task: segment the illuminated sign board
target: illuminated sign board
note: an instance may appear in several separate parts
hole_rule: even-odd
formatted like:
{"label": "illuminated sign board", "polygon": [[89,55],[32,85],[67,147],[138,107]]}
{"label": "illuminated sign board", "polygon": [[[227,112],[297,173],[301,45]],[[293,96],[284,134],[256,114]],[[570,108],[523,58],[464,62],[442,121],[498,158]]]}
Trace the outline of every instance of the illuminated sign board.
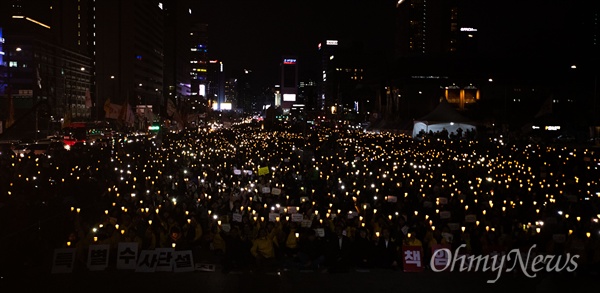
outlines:
{"label": "illuminated sign board", "polygon": [[200,84],[199,87],[199,95],[204,96],[206,96],[206,85],[202,84]]}
{"label": "illuminated sign board", "polygon": [[210,60],[209,63],[214,64],[218,62],[218,60]]}
{"label": "illuminated sign board", "polygon": [[296,101],[296,94],[283,94],[283,101],[287,101],[294,102]]}
{"label": "illuminated sign board", "polygon": [[221,110],[232,110],[232,103],[221,103]]}
{"label": "illuminated sign board", "polygon": [[464,27],[460,29],[460,31],[465,32],[477,32],[477,29],[468,27]]}
{"label": "illuminated sign board", "polygon": [[326,43],[326,45],[331,45],[333,46],[338,45],[338,40],[327,40]]}
{"label": "illuminated sign board", "polygon": [[289,65],[296,64],[296,59],[284,59],[283,63]]}
{"label": "illuminated sign board", "polygon": [[545,130],[551,131],[555,131],[560,130],[560,126],[545,126]]}

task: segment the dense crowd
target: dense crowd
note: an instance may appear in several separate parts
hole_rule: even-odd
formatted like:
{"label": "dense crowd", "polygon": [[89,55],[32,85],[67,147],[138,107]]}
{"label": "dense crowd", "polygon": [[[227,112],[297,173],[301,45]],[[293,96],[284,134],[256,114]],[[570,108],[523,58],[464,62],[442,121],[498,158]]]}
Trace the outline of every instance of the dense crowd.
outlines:
{"label": "dense crowd", "polygon": [[457,140],[428,136],[419,142],[401,134],[373,133],[355,129],[311,127],[301,132],[265,130],[249,123],[228,129],[189,130],[177,133],[161,132],[158,137],[126,135],[116,137],[108,144],[83,145],[42,155],[2,154],[0,160],[0,213],[1,261],[6,269],[17,270],[37,265],[48,266],[54,248],[76,246],[78,269],[85,270],[87,247],[93,243],[107,243],[114,249],[119,242],[138,242],[140,250],[167,247],[193,251],[196,261],[204,261],[207,254],[221,263],[225,271],[282,269],[297,270],[340,271],[375,268],[402,269],[401,246],[422,245],[427,265],[434,244],[449,244],[454,249],[465,243],[466,253],[479,255],[519,248],[527,250],[534,244],[538,253],[559,254],[568,253],[581,255],[579,261],[582,268],[596,270],[600,261],[600,192],[599,151],[593,149],[506,143],[501,139]]}

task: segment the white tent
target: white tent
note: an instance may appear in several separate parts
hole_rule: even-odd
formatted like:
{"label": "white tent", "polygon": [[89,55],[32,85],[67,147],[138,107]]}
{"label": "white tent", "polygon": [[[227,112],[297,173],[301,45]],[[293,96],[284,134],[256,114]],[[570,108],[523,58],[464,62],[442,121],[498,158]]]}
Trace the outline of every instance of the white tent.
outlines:
{"label": "white tent", "polygon": [[430,130],[434,133],[446,129],[450,135],[450,133],[456,133],[460,127],[463,131],[463,135],[467,130],[476,131],[476,125],[469,119],[459,113],[448,103],[446,99],[442,99],[440,103],[433,111],[421,118],[414,121],[412,138],[416,138],[421,130],[428,134]]}

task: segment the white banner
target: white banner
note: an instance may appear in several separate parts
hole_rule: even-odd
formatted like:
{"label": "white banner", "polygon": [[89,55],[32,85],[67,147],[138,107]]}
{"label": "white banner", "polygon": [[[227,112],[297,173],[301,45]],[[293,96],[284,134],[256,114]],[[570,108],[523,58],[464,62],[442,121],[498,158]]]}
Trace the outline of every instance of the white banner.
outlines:
{"label": "white banner", "polygon": [[121,270],[128,269],[132,270],[136,269],[136,265],[138,250],[138,242],[122,242],[118,244],[117,261],[117,269]]}

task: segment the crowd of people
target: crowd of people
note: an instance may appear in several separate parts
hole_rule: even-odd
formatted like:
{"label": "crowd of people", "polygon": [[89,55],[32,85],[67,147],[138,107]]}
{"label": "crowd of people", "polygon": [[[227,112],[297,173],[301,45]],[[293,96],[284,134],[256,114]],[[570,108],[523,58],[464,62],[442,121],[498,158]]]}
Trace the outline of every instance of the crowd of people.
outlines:
{"label": "crowd of people", "polygon": [[178,132],[162,132],[156,137],[125,135],[114,137],[111,143],[82,145],[48,154],[19,156],[3,153],[0,159],[0,228],[1,262],[13,271],[36,266],[48,267],[54,248],[76,246],[78,270],[85,270],[88,245],[105,243],[115,250],[119,242],[138,242],[140,250],[164,247],[193,251],[196,262],[215,260],[228,272],[235,270],[303,270],[337,272],[378,268],[403,270],[402,245],[422,246],[427,265],[434,244],[448,244],[454,249],[465,243],[465,253],[481,255],[518,248],[527,250],[535,243],[537,253],[557,254],[579,254],[580,268],[597,271],[600,260],[600,192],[599,151],[593,149],[506,144],[501,138],[460,140],[431,137],[418,141],[402,134],[376,133],[342,127],[334,128],[313,126],[302,132],[265,130],[254,124],[243,124],[227,129],[197,129]]}

